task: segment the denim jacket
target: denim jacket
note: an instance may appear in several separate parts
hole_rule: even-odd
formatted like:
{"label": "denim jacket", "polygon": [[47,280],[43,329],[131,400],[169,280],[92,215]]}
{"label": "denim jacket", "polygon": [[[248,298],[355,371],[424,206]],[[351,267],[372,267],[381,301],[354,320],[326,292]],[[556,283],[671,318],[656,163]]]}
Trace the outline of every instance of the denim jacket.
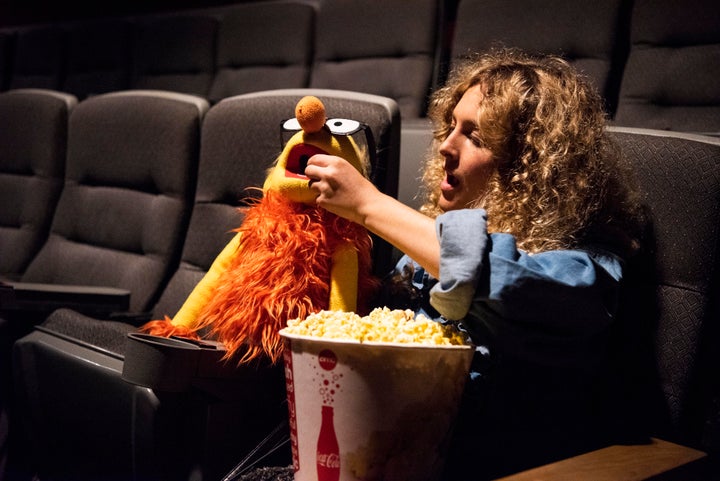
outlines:
{"label": "denim jacket", "polygon": [[570,342],[574,339],[586,339],[606,329],[614,320],[622,272],[622,263],[619,257],[607,251],[590,248],[583,250],[554,250],[531,255],[517,248],[514,237],[508,234],[487,234],[487,213],[480,208],[446,212],[436,219],[436,230],[440,245],[439,282],[406,256],[398,262],[397,270],[410,263],[414,269],[413,284],[427,296],[421,312],[433,317],[441,316],[445,320],[461,321],[477,345],[483,344],[489,334],[504,350],[512,349],[551,363],[564,361],[533,349],[532,343]]}
{"label": "denim jacket", "polygon": [[[583,442],[594,442],[600,438],[605,407],[610,405],[600,398],[614,394],[601,383],[609,377],[603,371],[608,352],[607,333],[615,318],[622,275],[622,260],[613,254],[598,248],[559,250],[530,254],[518,249],[514,237],[508,234],[488,234],[486,212],[480,208],[447,212],[436,219],[436,230],[440,245],[439,281],[432,277],[406,255],[397,263],[398,272],[409,264],[413,269],[412,282],[421,298],[419,311],[442,322],[456,322],[469,333],[476,351],[466,389],[453,451],[453,465],[471,479],[481,479],[479,472],[500,474],[507,467],[530,466],[581,447]],[[507,452],[515,452],[514,459],[502,459]]]}

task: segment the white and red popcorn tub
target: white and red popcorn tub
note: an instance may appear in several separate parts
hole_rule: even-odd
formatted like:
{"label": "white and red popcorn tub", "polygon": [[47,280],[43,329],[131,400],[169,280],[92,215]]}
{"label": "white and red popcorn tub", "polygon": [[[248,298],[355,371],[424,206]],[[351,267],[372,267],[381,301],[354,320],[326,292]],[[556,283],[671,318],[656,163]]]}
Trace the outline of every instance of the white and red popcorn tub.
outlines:
{"label": "white and red popcorn tub", "polygon": [[290,334],[282,330],[286,345],[284,356],[295,481],[341,481],[402,480],[425,481],[438,480],[443,467],[447,448],[472,358],[473,348],[468,345],[429,345],[349,341]]}

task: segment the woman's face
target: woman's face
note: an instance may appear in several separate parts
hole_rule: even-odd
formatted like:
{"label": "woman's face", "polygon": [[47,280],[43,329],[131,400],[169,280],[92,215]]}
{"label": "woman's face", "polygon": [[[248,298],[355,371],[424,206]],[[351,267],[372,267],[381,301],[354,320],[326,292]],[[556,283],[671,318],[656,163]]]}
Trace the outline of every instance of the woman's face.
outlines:
{"label": "woman's face", "polygon": [[480,85],[476,85],[467,90],[454,109],[452,117],[453,121],[450,133],[440,146],[439,151],[444,158],[444,166],[445,176],[440,185],[441,195],[438,206],[444,211],[470,207],[471,203],[482,197],[485,192],[488,182],[495,169],[495,164],[491,151],[481,145],[476,119],[479,104],[483,100],[483,96]]}

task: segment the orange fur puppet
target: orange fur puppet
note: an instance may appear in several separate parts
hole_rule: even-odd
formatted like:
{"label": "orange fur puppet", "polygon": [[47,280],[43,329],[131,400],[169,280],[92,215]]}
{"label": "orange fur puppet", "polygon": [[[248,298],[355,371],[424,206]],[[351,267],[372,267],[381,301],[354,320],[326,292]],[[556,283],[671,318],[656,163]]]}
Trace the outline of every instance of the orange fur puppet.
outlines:
{"label": "orange fur puppet", "polygon": [[243,363],[266,356],[275,363],[282,354],[282,340],[278,333],[288,319],[301,318],[321,310],[339,310],[366,313],[367,303],[378,283],[370,273],[372,244],[368,232],[362,227],[328,212],[315,205],[316,192],[309,187],[309,180],[303,173],[308,157],[318,153],[327,153],[345,158],[367,176],[367,162],[350,135],[334,135],[326,125],[325,109],[321,101],[314,97],[305,97],[298,102],[295,111],[300,130],[290,139],[268,174],[263,187],[263,198],[245,210],[245,218],[231,242],[227,245],[172,319],[151,321],[140,328],[143,332],[165,337],[174,336],[198,338],[202,335],[222,342],[227,350],[226,359],[234,358]]}

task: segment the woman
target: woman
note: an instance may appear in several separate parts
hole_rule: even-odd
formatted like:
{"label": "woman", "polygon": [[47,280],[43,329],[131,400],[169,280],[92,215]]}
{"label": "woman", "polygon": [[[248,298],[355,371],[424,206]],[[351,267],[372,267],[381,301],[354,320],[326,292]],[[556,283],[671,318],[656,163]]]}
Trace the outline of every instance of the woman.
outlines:
{"label": "woman", "polygon": [[453,71],[445,86],[433,94],[429,115],[435,127],[434,153],[426,165],[423,178],[427,198],[419,213],[376,190],[339,157],[312,156],[305,171],[318,195],[316,203],[373,231],[405,253],[397,272],[413,282],[419,309],[448,321],[460,321],[478,348],[448,463],[448,479],[484,479],[506,474],[600,446],[615,436],[608,371],[609,335],[615,319],[624,263],[639,247],[639,209],[618,154],[606,136],[602,100],[591,86],[561,58],[531,56],[507,49],[468,60]]}

